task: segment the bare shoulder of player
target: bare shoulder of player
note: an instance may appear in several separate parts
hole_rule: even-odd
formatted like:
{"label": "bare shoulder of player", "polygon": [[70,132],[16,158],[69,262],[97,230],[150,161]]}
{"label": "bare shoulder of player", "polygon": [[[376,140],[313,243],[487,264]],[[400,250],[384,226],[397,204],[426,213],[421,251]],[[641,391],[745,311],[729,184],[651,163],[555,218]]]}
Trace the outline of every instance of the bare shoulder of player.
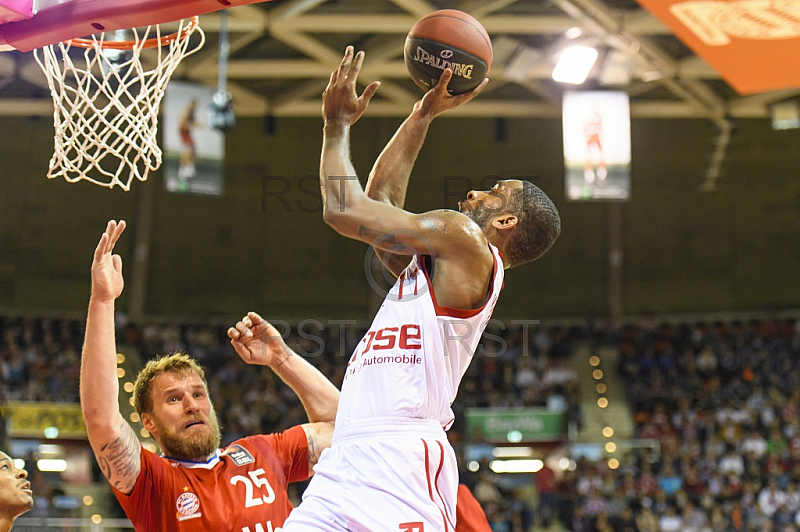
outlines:
{"label": "bare shoulder of player", "polygon": [[464,214],[453,210],[442,209],[425,213],[420,215],[419,225],[435,247],[435,255],[465,254],[472,257],[477,253],[486,252],[486,258],[491,260],[491,254],[488,249],[488,242],[485,235],[477,223]]}
{"label": "bare shoulder of player", "polygon": [[479,226],[467,216],[460,212],[448,209],[439,209],[430,211],[417,215],[419,227],[427,232],[435,234],[437,233],[449,236],[454,239],[467,238],[471,239],[476,238],[486,240]]}

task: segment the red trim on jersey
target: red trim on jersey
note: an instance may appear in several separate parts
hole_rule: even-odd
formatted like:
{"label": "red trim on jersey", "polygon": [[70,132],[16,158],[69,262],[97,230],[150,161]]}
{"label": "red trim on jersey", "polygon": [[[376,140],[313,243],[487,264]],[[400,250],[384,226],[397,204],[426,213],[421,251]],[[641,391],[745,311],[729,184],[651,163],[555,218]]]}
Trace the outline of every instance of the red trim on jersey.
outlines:
{"label": "red trim on jersey", "polygon": [[[478,309],[459,309],[448,307],[438,305],[432,282],[426,267],[424,259],[420,256],[420,266],[426,277],[429,286],[429,290],[435,310],[436,316],[446,316],[465,319],[473,317],[483,311],[491,298],[490,296],[494,288],[494,280],[497,273],[498,263],[497,258],[492,251],[493,263],[493,267],[491,279],[485,302]],[[501,291],[504,286],[504,280],[501,286]]]}
{"label": "red trim on jersey", "polygon": [[[444,462],[444,451],[443,446],[441,442],[437,441],[437,443],[440,449],[440,462],[435,478],[435,483],[436,489],[440,499],[444,502],[444,498],[442,496],[438,486],[438,479],[441,472],[443,468]],[[451,521],[450,517],[446,513],[446,505],[445,507],[445,511],[442,511],[444,517],[446,521],[445,525],[450,524],[450,529],[454,529],[455,527]],[[448,526],[445,526],[446,531]]]}
{"label": "red trim on jersey", "polygon": [[403,289],[404,282],[406,278],[406,271],[404,270],[401,274],[398,280],[399,281],[398,300],[402,299]]}
{"label": "red trim on jersey", "polygon": [[[424,439],[421,439],[425,450],[425,468],[426,478],[428,485],[429,498],[437,507],[441,513],[444,527],[444,530],[449,530],[447,526],[448,524],[448,519],[444,512],[435,501],[433,495],[433,488],[432,484],[438,483],[438,478],[444,463],[444,455],[443,450],[440,458],[440,462],[433,482],[431,481],[430,468],[430,450],[427,443]],[[441,500],[441,495],[437,485],[436,490]],[[441,442],[437,442],[441,446]]]}
{"label": "red trim on jersey", "polygon": [[423,438],[422,441],[425,451],[425,467],[426,477],[428,485],[429,497],[433,500],[432,488],[430,474],[430,470],[429,451],[427,443]]}

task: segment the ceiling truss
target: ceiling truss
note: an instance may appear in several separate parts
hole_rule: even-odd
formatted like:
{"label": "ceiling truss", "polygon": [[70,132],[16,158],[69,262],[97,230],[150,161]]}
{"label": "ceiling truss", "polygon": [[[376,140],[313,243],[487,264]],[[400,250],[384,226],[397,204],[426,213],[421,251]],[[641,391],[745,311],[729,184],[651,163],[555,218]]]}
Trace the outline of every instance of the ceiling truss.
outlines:
{"label": "ceiling truss", "polygon": [[[480,19],[495,42],[495,60],[489,75],[491,82],[480,97],[453,112],[452,116],[493,117],[560,117],[562,92],[567,88],[550,80],[555,55],[567,42],[563,32],[577,26],[584,34],[577,41],[628,54],[636,68],[630,83],[622,87],[599,87],[600,60],[589,78],[592,88],[628,91],[634,118],[708,118],[723,129],[731,118],[768,117],[773,103],[798,96],[798,89],[744,97],[736,95],[704,61],[686,50],[654,16],[624,0],[555,0],[546,3],[532,0],[465,0],[456,6]],[[360,81],[365,84],[378,79],[383,83],[368,112],[373,116],[405,116],[422,93],[410,81],[401,53],[405,34],[419,17],[442,7],[438,1],[414,0],[277,0],[230,9],[227,24],[230,37],[227,90],[232,94],[237,116],[319,116],[319,98],[330,73],[342,56],[344,44],[355,44],[367,54]],[[0,115],[51,115],[52,110],[43,75],[29,53],[8,52],[0,54]],[[204,50],[185,59],[173,77],[213,86],[217,84],[219,13],[201,16],[201,25],[209,38]],[[522,74],[508,72],[509,61],[522,49],[533,49],[541,58]],[[6,94],[13,80],[20,80],[39,90],[37,95]]]}

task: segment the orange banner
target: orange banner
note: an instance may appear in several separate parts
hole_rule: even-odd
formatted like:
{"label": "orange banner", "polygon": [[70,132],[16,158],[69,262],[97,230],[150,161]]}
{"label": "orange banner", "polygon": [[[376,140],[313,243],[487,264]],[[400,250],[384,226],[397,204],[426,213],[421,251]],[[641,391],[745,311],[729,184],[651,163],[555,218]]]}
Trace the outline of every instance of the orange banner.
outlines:
{"label": "orange banner", "polygon": [[652,13],[670,28],[677,37],[714,68],[739,94],[743,95],[789,88],[800,87],[800,0],[638,0],[640,4]]}

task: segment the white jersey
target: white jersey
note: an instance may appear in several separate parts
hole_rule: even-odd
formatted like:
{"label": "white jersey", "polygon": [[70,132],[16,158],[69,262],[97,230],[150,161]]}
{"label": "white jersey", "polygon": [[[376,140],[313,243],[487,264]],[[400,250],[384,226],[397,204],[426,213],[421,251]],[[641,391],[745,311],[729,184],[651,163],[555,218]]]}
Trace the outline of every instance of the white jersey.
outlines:
{"label": "white jersey", "polygon": [[494,267],[486,300],[481,308],[468,311],[438,306],[424,256],[415,256],[387,295],[370,328],[351,356],[344,378],[336,421],[336,431],[352,422],[385,418],[409,418],[435,420],[447,431],[455,418],[451,406],[458,391],[458,387],[493,311],[503,285],[504,271],[499,249],[490,244]]}

